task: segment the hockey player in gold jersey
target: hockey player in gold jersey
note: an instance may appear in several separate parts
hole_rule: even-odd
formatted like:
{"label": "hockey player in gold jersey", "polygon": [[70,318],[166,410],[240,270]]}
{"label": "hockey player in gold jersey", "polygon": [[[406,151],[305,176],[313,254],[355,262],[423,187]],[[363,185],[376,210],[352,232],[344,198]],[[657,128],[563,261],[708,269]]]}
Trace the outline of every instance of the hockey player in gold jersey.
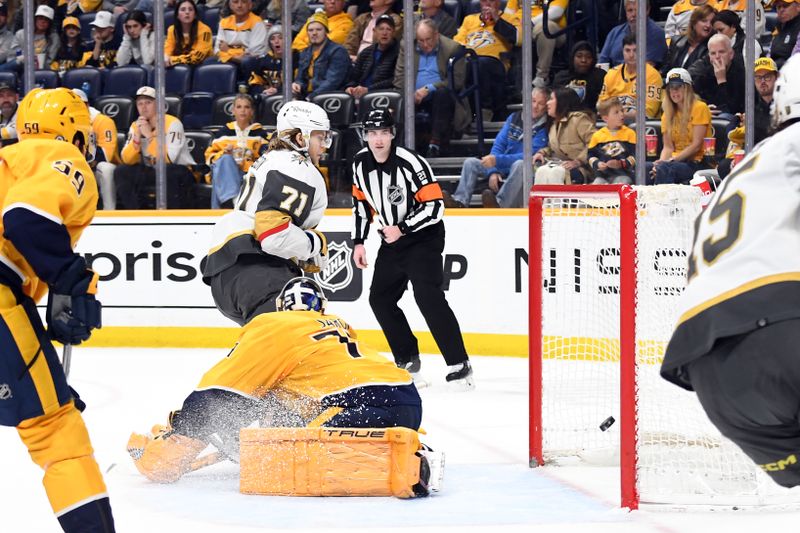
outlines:
{"label": "hockey player in gold jersey", "polygon": [[263,312],[244,326],[238,342],[228,356],[205,373],[197,387],[185,400],[182,409],[171,413],[169,427],[155,427],[152,436],[132,434],[128,447],[138,469],[152,481],[174,482],[191,469],[192,463],[209,442],[213,442],[231,458],[237,461],[239,430],[258,420],[272,419],[280,426],[367,428],[403,427],[417,430],[421,422],[421,401],[410,374],[359,341],[353,329],[340,317],[325,314],[325,298],[321,288],[311,278],[291,279],[279,294],[276,305],[279,312]]}
{"label": "hockey player in gold jersey", "polygon": [[[86,160],[86,153],[93,154],[94,146],[88,109],[77,95],[65,88],[48,90],[33,89],[21,103],[16,117],[20,143],[0,149],[0,196],[2,200],[2,236],[0,240],[0,425],[15,426],[34,461],[44,469],[44,486],[51,505],[64,531],[86,533],[115,531],[108,497],[79,408],[85,407],[67,383],[51,339],[67,344],[77,344],[88,339],[93,329],[100,327],[100,305],[95,298],[98,277],[73,250],[82,232],[92,220],[99,198],[95,178]],[[46,332],[36,308],[36,302],[49,290],[46,317],[48,328]]]}

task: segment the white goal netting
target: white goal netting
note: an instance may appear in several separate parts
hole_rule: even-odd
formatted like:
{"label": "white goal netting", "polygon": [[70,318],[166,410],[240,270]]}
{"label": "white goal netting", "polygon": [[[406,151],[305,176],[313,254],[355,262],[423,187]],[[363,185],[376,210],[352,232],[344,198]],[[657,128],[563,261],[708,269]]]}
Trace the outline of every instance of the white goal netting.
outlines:
{"label": "white goal netting", "polygon": [[[775,484],[732,443],[722,437],[708,420],[695,395],[664,381],[658,374],[663,354],[677,319],[677,304],[685,279],[686,257],[691,244],[694,220],[701,210],[699,190],[691,186],[636,187],[637,197],[635,231],[638,243],[636,250],[636,388],[635,401],[638,421],[636,431],[636,480],[640,502],[742,506],[800,502],[800,496]],[[581,461],[591,464],[618,464],[620,448],[620,276],[634,276],[634,272],[620,272],[620,197],[599,193],[595,198],[565,196],[544,198],[542,208],[542,443],[545,462],[558,463]],[[615,422],[603,432],[599,426],[611,416]]]}

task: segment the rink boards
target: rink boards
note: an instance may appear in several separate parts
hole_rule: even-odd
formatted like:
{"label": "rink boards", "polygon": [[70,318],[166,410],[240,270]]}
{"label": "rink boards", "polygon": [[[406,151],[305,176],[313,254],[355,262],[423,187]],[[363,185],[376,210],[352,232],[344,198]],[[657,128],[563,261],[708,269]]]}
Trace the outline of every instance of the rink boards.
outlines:
{"label": "rink boards", "polygon": [[[216,311],[208,287],[201,280],[200,263],[207,251],[213,225],[223,211],[99,212],[93,224],[86,230],[77,249],[102,276],[99,296],[104,306],[103,327],[91,340],[97,346],[143,346],[224,347],[234,342],[239,328]],[[446,295],[458,318],[470,353],[527,355],[528,304],[527,300],[528,222],[527,210],[450,210],[444,219],[447,233],[444,257]],[[329,237],[330,266],[316,279],[325,287],[331,301],[329,311],[347,319],[369,341],[385,349],[385,343],[367,301],[374,262],[380,243],[375,224],[366,243],[370,267],[361,272],[352,264],[351,219],[350,210],[328,210],[319,228]],[[617,243],[582,240],[576,227],[576,239],[557,252],[559,277],[575,278],[573,263],[576,252],[586,259],[584,268],[611,272],[602,278],[605,284],[616,283],[608,252]],[[546,294],[557,307],[584,308],[588,306],[601,313],[606,304],[609,312],[616,308],[612,295],[602,293],[606,288],[585,286]],[[427,332],[427,327],[409,291],[400,302],[414,331]],[[423,352],[437,352],[429,334],[421,333],[420,339]],[[613,336],[613,329],[602,328],[591,334],[599,340]],[[612,217],[593,217],[593,223],[614,225]],[[574,223],[566,218],[555,223],[568,225]],[[595,276],[584,276],[580,279],[599,279]]]}

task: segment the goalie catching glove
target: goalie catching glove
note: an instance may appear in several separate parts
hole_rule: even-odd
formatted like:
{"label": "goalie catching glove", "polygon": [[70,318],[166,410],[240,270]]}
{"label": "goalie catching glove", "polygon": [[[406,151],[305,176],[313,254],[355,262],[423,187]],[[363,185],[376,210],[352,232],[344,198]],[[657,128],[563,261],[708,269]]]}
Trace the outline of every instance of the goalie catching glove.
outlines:
{"label": "goalie catching glove", "polygon": [[46,316],[48,327],[48,332],[51,338],[63,344],[78,344],[89,339],[93,329],[101,328],[101,303],[94,298],[97,290],[98,274],[87,268],[84,260],[80,256],[76,257],[49,288]]}
{"label": "goalie catching glove", "polygon": [[324,270],[327,265],[328,259],[328,255],[327,240],[324,234],[320,231],[314,229],[310,229],[305,231],[312,244],[312,250],[311,254],[307,260],[298,261],[298,265],[305,273],[316,273]]}
{"label": "goalie catching glove", "polygon": [[170,426],[157,425],[152,428],[150,435],[144,435],[135,433],[131,434],[126,449],[133,459],[135,465],[139,472],[152,481],[160,483],[173,483],[192,470],[192,463],[207,446],[204,442],[175,433]]}

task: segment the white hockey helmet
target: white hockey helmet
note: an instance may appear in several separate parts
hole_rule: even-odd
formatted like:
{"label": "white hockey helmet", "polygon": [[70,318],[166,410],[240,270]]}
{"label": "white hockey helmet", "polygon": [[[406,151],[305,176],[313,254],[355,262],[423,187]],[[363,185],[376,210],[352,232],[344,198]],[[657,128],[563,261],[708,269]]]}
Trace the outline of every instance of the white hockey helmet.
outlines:
{"label": "white hockey helmet", "polygon": [[280,109],[277,116],[277,123],[276,127],[277,131],[289,130],[295,128],[300,129],[304,136],[309,136],[312,131],[330,131],[330,121],[325,111],[319,105],[304,101],[291,101],[284,104]]}
{"label": "white hockey helmet", "polygon": [[789,58],[780,70],[774,89],[772,106],[771,110],[772,114],[773,126],[778,127],[792,119],[800,118],[800,55],[795,54]]}

